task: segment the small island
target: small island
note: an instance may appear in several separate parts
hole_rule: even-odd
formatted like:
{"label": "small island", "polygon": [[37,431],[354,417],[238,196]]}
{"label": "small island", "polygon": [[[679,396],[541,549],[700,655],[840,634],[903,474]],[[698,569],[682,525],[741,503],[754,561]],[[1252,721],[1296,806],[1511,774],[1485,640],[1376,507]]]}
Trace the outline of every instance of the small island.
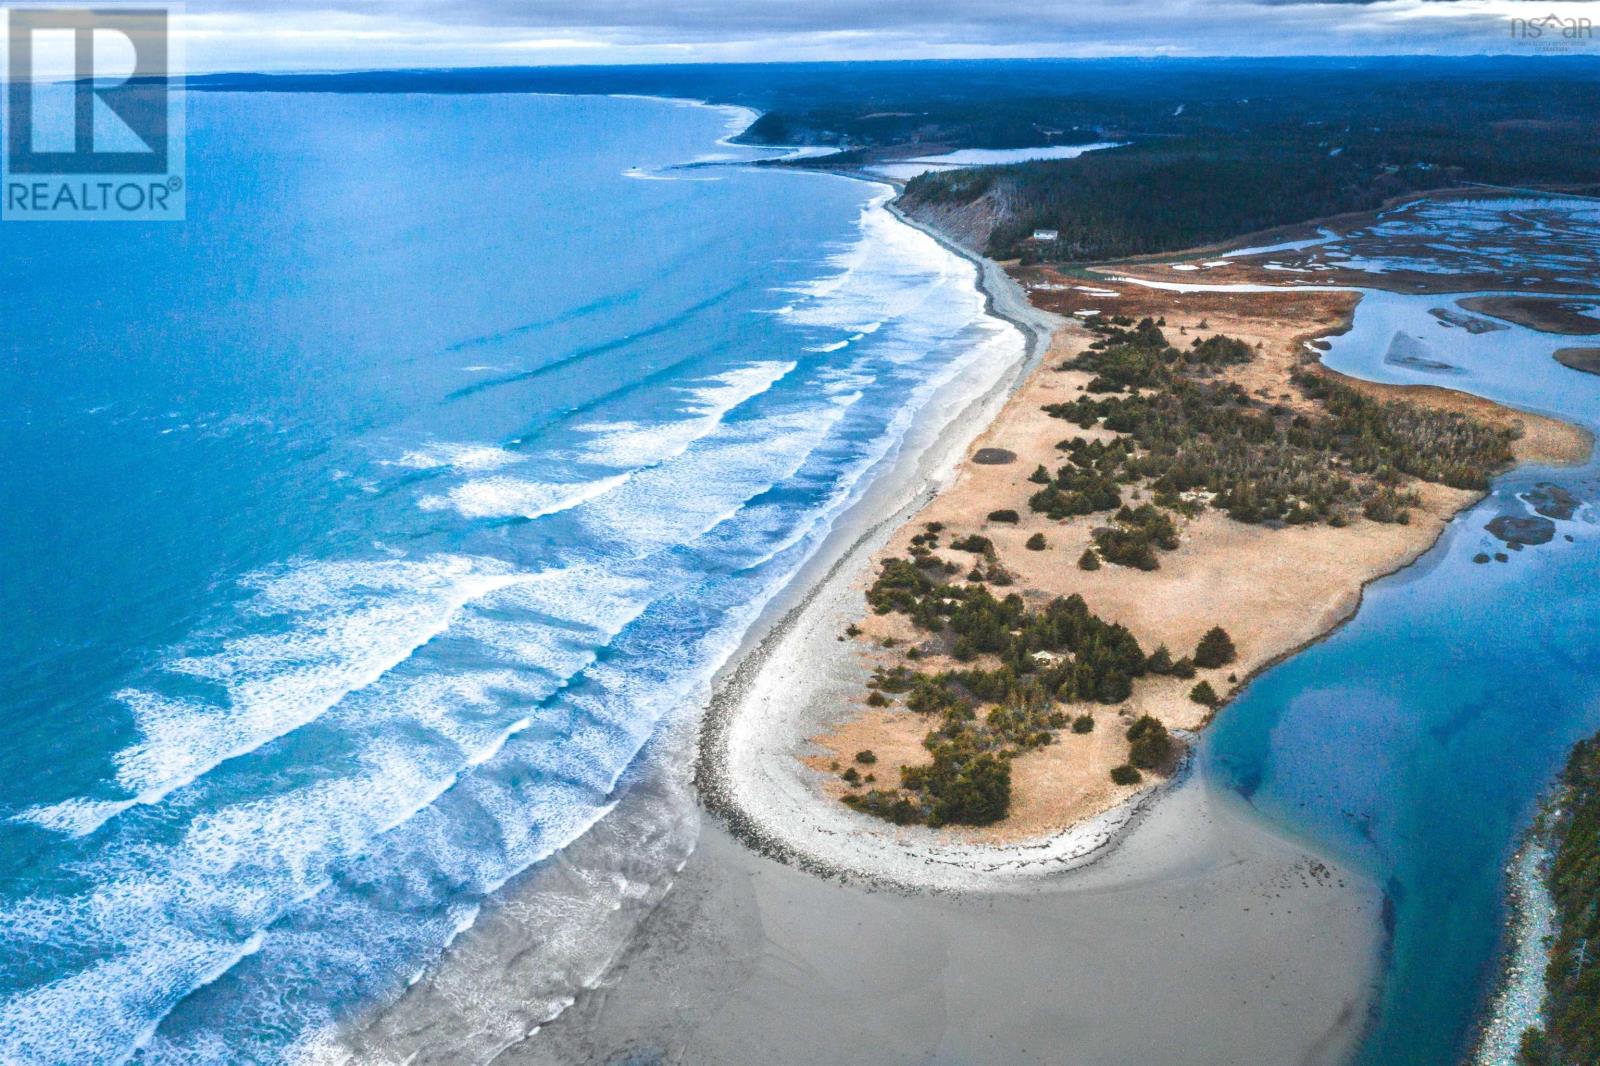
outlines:
{"label": "small island", "polygon": [[1491,316],[1542,332],[1578,336],[1600,334],[1600,319],[1589,313],[1595,310],[1595,304],[1568,298],[1514,295],[1469,297],[1458,301],[1461,308]]}
{"label": "small island", "polygon": [[1556,350],[1553,357],[1564,366],[1581,372],[1600,375],[1600,347],[1567,347]]}

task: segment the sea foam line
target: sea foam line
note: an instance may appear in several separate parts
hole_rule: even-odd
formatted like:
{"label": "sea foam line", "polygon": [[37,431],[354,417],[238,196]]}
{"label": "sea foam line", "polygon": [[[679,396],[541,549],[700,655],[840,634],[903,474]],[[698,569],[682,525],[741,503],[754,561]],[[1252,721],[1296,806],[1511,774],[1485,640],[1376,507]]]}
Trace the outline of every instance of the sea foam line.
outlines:
{"label": "sea foam line", "polygon": [[[94,832],[109,819],[133,807],[152,805],[218,767],[308,724],[354,692],[370,686],[448,628],[464,606],[490,593],[531,580],[531,575],[508,572],[502,563],[459,556],[443,556],[421,562],[382,561],[359,564],[313,564],[274,578],[258,577],[265,612],[288,611],[306,620],[283,633],[232,638],[216,654],[170,660],[167,670],[222,684],[228,697],[225,705],[137,689],[125,689],[117,695],[132,712],[144,739],[114,756],[118,784],[134,793],[132,798],[110,801],[81,798],[29,808],[14,818],[79,837]],[[359,604],[376,588],[398,591],[401,595]]]}

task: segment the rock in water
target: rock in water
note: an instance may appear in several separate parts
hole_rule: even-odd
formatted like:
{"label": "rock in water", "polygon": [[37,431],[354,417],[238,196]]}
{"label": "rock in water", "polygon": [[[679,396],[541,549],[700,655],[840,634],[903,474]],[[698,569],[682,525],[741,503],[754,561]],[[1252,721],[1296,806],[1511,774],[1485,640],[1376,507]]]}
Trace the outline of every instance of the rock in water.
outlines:
{"label": "rock in water", "polygon": [[1490,522],[1485,527],[1488,532],[1510,545],[1538,545],[1548,543],[1553,539],[1555,532],[1554,522],[1544,517],[1517,517],[1501,515]]}
{"label": "rock in water", "polygon": [[1579,505],[1579,501],[1562,487],[1552,483],[1544,482],[1537,485],[1523,496],[1539,515],[1558,520],[1571,520]]}

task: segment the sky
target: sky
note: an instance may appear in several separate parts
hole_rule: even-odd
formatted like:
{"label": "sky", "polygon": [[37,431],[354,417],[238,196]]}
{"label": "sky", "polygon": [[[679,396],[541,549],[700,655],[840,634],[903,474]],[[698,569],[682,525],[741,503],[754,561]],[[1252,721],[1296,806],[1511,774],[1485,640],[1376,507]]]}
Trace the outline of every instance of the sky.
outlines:
{"label": "sky", "polygon": [[1512,34],[1513,17],[1600,20],[1600,2],[1517,0],[1005,0],[189,0],[183,19],[189,71],[354,69],[403,67],[864,59],[1205,55],[1451,54],[1600,51],[1590,35],[1563,38],[1553,24],[1537,41]]}
{"label": "sky", "polygon": [[344,69],[364,67],[856,59],[1153,55],[1440,54],[1597,49],[1591,37],[1562,38],[1553,27],[1536,41],[1512,36],[1512,18],[1600,19],[1600,3],[1523,0],[1393,0],[1325,2],[1290,0],[615,0],[190,0],[185,21],[189,70]]}

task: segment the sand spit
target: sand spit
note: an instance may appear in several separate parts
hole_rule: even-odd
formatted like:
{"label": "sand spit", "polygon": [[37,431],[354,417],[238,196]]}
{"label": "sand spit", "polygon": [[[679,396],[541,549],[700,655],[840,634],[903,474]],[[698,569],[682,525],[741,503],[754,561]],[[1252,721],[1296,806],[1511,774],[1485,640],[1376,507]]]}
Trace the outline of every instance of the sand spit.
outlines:
{"label": "sand spit", "polygon": [[[1181,735],[1201,728],[1213,712],[1187,698],[1193,680],[1144,678],[1126,705],[1069,707],[1095,716],[1097,728],[1018,757],[1013,764],[1013,812],[1003,823],[982,829],[895,827],[849,810],[840,800],[851,788],[838,775],[858,751],[872,750],[877,787],[894,786],[900,766],[926,763],[927,718],[902,709],[865,705],[872,668],[900,665],[917,635],[905,617],[872,615],[863,595],[882,558],[903,554],[927,522],[941,522],[948,538],[977,532],[990,539],[1019,591],[1032,603],[1079,592],[1098,616],[1126,625],[1148,650],[1163,644],[1178,658],[1212,625],[1224,625],[1240,650],[1238,662],[1199,674],[1226,698],[1267,666],[1320,638],[1355,612],[1365,583],[1408,565],[1431,546],[1454,515],[1477,499],[1477,493],[1418,482],[1422,502],[1408,526],[1361,521],[1345,526],[1251,527],[1210,511],[1184,525],[1181,546],[1153,573],[1109,565],[1088,573],[1075,565],[1098,522],[1094,516],[1055,522],[1027,510],[1033,469],[1060,463],[1056,442],[1084,432],[1040,409],[1081,395],[1090,375],[1059,368],[1094,338],[1080,323],[1085,311],[1113,307],[1116,314],[1164,316],[1173,339],[1219,332],[1239,337],[1257,349],[1257,359],[1229,372],[1250,393],[1311,410],[1288,377],[1310,361],[1307,340],[1346,329],[1359,295],[1351,292],[1179,293],[1129,286],[1114,299],[1035,270],[1020,274],[1038,302],[1064,318],[1047,355],[965,452],[967,459],[914,516],[857,543],[723,692],[703,753],[702,789],[743,835],[784,858],[869,880],[949,890],[996,888],[1089,862],[1105,854],[1152,796],[1151,784],[1116,786],[1107,772],[1127,759],[1126,725],[1142,714],[1153,714]],[[1467,413],[1520,429],[1519,460],[1568,463],[1587,457],[1592,441],[1571,426],[1443,389],[1403,389],[1342,379],[1364,390]],[[1019,522],[989,522],[988,513],[1015,508]],[[1043,552],[1024,547],[1036,533],[1047,539]],[[955,665],[924,656],[920,669]],[[852,624],[861,636],[840,643]]]}

